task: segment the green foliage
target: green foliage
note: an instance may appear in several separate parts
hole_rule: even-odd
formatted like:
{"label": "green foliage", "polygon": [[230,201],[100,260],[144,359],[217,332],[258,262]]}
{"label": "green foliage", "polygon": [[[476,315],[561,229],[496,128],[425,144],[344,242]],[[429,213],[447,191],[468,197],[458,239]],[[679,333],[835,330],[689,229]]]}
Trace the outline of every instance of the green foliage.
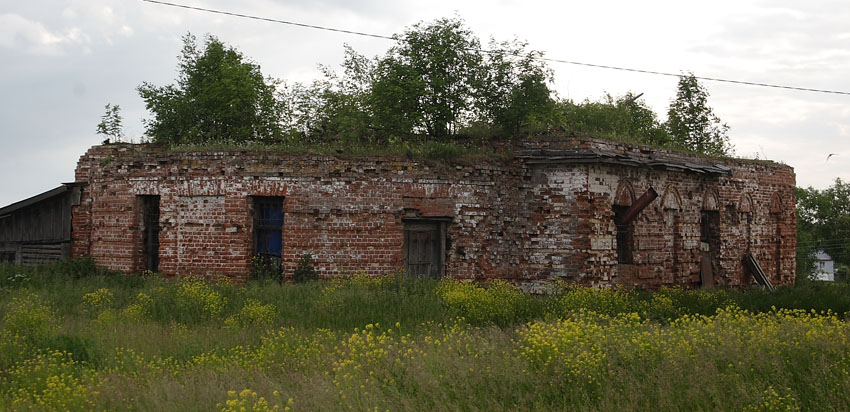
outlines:
{"label": "green foliage", "polygon": [[451,312],[475,324],[493,323],[504,326],[515,323],[520,320],[530,317],[533,311],[534,299],[518,290],[512,285],[504,281],[498,280],[491,281],[485,286],[469,281],[461,281],[445,279],[441,282],[435,291]]}
{"label": "green foliage", "polygon": [[281,260],[275,257],[258,254],[252,257],[251,264],[251,271],[249,275],[249,279],[256,280],[271,280],[279,282],[282,281],[282,275]]}
{"label": "green foliage", "polygon": [[743,412],[796,412],[801,410],[798,399],[790,388],[782,388],[781,393],[770,384],[763,392],[762,398],[757,402],[748,406]]}
{"label": "green foliage", "polygon": [[20,297],[14,298],[11,301],[5,308],[3,319],[3,329],[13,335],[17,335],[24,338],[28,343],[41,343],[47,338],[53,334],[58,323],[57,317],[55,311],[44,303],[36,294],[28,293]]}
{"label": "green foliage", "polygon": [[0,287],[5,288],[13,288],[25,285],[31,283],[31,271],[24,268],[13,263],[8,262],[0,263]]}
{"label": "green foliage", "polygon": [[302,151],[353,154],[403,150],[408,156],[417,152],[411,148],[436,142],[455,146],[423,148],[427,158],[454,158],[458,148],[484,147],[491,138],[517,138],[560,130],[572,133],[651,145],[679,147],[711,155],[729,155],[728,126],[721,124],[707,104],[707,93],[693,75],[681,77],[677,98],[671,103],[668,122],[665,126],[641,98],[632,94],[579,103],[558,99],[550,87],[554,77],[539,51],[527,50],[527,43],[516,40],[505,42],[490,41],[489,50],[482,50],[481,43],[461,19],[457,17],[417,23],[393,37],[397,42],[382,56],[368,58],[345,44],[342,74],[320,65],[323,77],[308,84],[286,83],[263,78],[258,65],[211,35],[200,48],[192,35],[185,36],[176,84],[159,87],[145,82],[137,89],[154,117],[146,122],[147,132],[157,142],[171,145],[217,147],[261,145]]}
{"label": "green foliage", "polygon": [[559,126],[573,133],[599,137],[629,141],[634,143],[661,146],[670,145],[670,138],[663,125],[658,119],[656,115],[639,96],[629,93],[616,98],[607,94],[599,101],[592,101],[586,100],[580,104],[567,100],[561,101],[556,104],[555,118]]}
{"label": "green foliage", "polygon": [[62,260],[55,263],[56,271],[63,274],[68,277],[75,279],[91,276],[102,275],[106,274],[108,271],[96,264],[93,259],[87,257],[79,258],[67,260]]}
{"label": "green foliage", "polygon": [[283,109],[276,97],[276,82],[263,76],[258,65],[247,60],[241,53],[212,36],[207,36],[202,50],[197,47],[195,37],[188,33],[183,39],[183,49],[179,61],[179,72],[176,84],[158,87],[146,82],[137,89],[154,118],[146,121],[147,134],[157,143],[178,144],[241,143],[252,142],[271,143],[279,141],[282,136],[280,121]]}
{"label": "green foliage", "polygon": [[608,353],[603,346],[606,338],[605,333],[610,331],[590,316],[578,316],[571,319],[559,319],[552,322],[532,322],[520,332],[519,347],[520,354],[534,371],[553,377],[557,381],[586,390],[594,390],[599,386],[606,370]]}
{"label": "green foliage", "polygon": [[324,78],[309,85],[295,84],[286,86],[282,94],[285,111],[284,123],[292,140],[316,143],[337,142],[344,146],[363,144],[391,145],[395,143],[434,140],[443,143],[458,139],[473,130],[478,138],[495,132],[514,136],[542,129],[550,124],[554,102],[549,87],[551,72],[540,59],[540,52],[526,50],[526,44],[517,41],[491,44],[493,50],[482,53],[480,42],[460,18],[444,19],[428,22],[420,22],[396,37],[396,44],[383,57],[365,58],[346,45],[342,76],[323,66]]}
{"label": "green foliage", "polygon": [[[217,404],[217,407],[223,412],[267,412],[290,411],[293,402],[291,397],[288,402],[284,402],[279,399],[273,399],[270,403],[264,396],[258,396],[257,392],[249,389],[244,389],[237,394],[236,391],[228,391],[227,395],[228,399],[222,404]],[[279,397],[279,392],[275,391],[275,397]]]}
{"label": "green foliage", "polygon": [[[649,393],[646,399],[654,408],[663,403],[664,409],[731,410],[806,410],[829,402],[822,398],[842,397],[839,391],[824,390],[817,395],[802,381],[815,382],[810,378],[802,377],[826,364],[833,368],[843,364],[845,356],[831,350],[817,361],[810,357],[821,339],[847,340],[846,325],[831,314],[781,310],[770,313],[754,314],[732,307],[708,316],[686,316],[664,326],[642,320],[632,315],[610,317],[593,314],[579,314],[571,318],[532,322],[519,332],[518,353],[528,362],[530,375],[545,377],[543,393],[564,397],[566,405],[582,405],[577,409],[596,410],[622,409],[624,404],[612,398],[612,392]],[[711,383],[700,385],[699,396],[683,395],[693,382]],[[642,401],[624,409],[640,410]],[[827,373],[830,377],[843,374],[834,370]],[[622,381],[614,375],[632,375]],[[709,393],[728,394],[724,396],[706,395]],[[680,393],[676,396],[657,395]]]}
{"label": "green foliage", "polygon": [[207,282],[200,279],[187,278],[180,281],[176,295],[180,306],[188,313],[192,314],[196,317],[211,319],[219,317],[221,315],[226,303],[226,299]]}
{"label": "green foliage", "polygon": [[120,113],[120,106],[107,103],[105,107],[105,113],[102,117],[96,128],[96,132],[101,135],[114,142],[121,142],[124,136],[122,124],[123,119]]}
{"label": "green foliage", "polygon": [[419,150],[411,150],[412,153],[415,153],[427,159],[436,159],[449,160],[458,158],[468,153],[468,151],[464,148],[454,144],[439,142],[426,142],[415,148]]}
{"label": "green foliage", "polygon": [[97,354],[92,343],[87,337],[71,334],[58,334],[51,337],[44,342],[44,347],[67,354],[74,362],[89,362],[96,361]]}
{"label": "green foliage", "polygon": [[549,85],[552,80],[552,72],[541,59],[543,55],[540,51],[526,51],[527,43],[518,41],[498,43],[491,39],[489,52],[486,56],[485,77],[480,93],[483,104],[482,110],[490,121],[500,128],[508,136],[518,136],[524,133],[536,131],[551,122],[555,103]]}
{"label": "green foliage", "polygon": [[101,288],[93,292],[83,295],[82,302],[83,310],[89,313],[97,314],[109,308],[112,304],[115,296],[106,288]]}
{"label": "green foliage", "polygon": [[640,312],[646,312],[646,301],[637,293],[630,293],[627,289],[611,288],[599,289],[597,290],[585,287],[567,285],[562,287],[557,295],[557,299],[550,310],[560,316],[565,317],[583,310],[610,316],[614,316],[625,313]]}
{"label": "green foliage", "polygon": [[816,267],[814,257],[819,248],[818,244],[820,243],[816,238],[814,221],[821,198],[820,192],[812,187],[806,188],[797,187],[794,191],[796,202],[795,212],[797,220],[796,228],[797,232],[796,267],[795,273],[798,281],[803,278],[809,278],[813,276]]}
{"label": "green foliage", "polygon": [[149,295],[140,291],[134,301],[121,311],[123,319],[130,322],[137,321],[135,322],[141,321],[150,317],[153,303],[153,298]]}
{"label": "green foliage", "polygon": [[795,189],[797,219],[798,241],[797,255],[798,259],[798,275],[802,273],[807,275],[812,273],[813,267],[812,256],[817,250],[822,250],[831,256],[838,265],[850,265],[850,232],[850,185],[837,177],[833,185],[823,190],[818,190],[811,187],[805,189],[799,188]]}
{"label": "green foliage", "polygon": [[92,370],[85,368],[80,362],[73,359],[70,353],[59,351],[53,351],[38,354],[33,358],[25,360],[8,371],[8,381],[3,384],[13,383],[13,388],[17,389],[12,396],[11,409],[21,411],[29,410],[34,411],[92,411],[95,407],[92,400],[97,382]]}
{"label": "green foliage", "polygon": [[226,319],[225,325],[233,329],[249,326],[271,326],[277,316],[276,309],[272,304],[263,304],[257,300],[249,298],[240,311],[235,315]]}
{"label": "green foliage", "polygon": [[[74,280],[63,274],[46,275],[37,268],[4,268],[0,272],[23,273],[31,280],[5,285],[0,300],[0,410],[287,410],[580,410],[845,410],[850,408],[850,354],[850,328],[843,312],[850,310],[850,285],[815,283],[785,288],[776,292],[702,291],[668,288],[656,293],[551,285],[551,295],[531,296],[502,281],[483,283],[406,279],[398,274],[376,276],[358,272],[346,279],[283,285],[274,282],[206,283],[204,287],[154,276],[89,276]],[[47,338],[28,342],[9,329],[21,330],[5,317],[12,307],[15,317],[49,308],[53,320]],[[95,306],[117,315],[107,323],[92,318],[86,311]],[[209,300],[223,302],[217,316],[198,315]],[[138,319],[123,315],[138,306]],[[461,313],[472,314],[467,320],[455,320]]]}
{"label": "green foliage", "polygon": [[444,19],[429,23],[418,23],[400,35],[395,36],[397,42],[378,63],[372,91],[372,102],[378,127],[398,136],[417,132],[439,140],[454,135],[461,125],[475,117],[476,99],[484,70],[479,41],[460,19]]}
{"label": "green foliage", "polygon": [[297,283],[301,283],[310,281],[314,281],[318,279],[318,275],[312,263],[312,256],[308,253],[301,255],[293,272],[292,278]]}
{"label": "green foliage", "polygon": [[344,45],[345,54],[343,64],[344,72],[342,76],[336,74],[330,68],[321,66],[324,78],[305,85],[298,83],[283,86],[280,96],[285,107],[283,121],[290,142],[306,142],[315,145],[330,142],[335,142],[344,146],[357,145],[365,142],[378,143],[372,122],[372,117],[368,101],[373,80],[375,61],[358,54],[348,45]]}
{"label": "green foliage", "polygon": [[345,145],[356,145],[364,143],[386,143],[385,134],[381,139],[375,130],[370,102],[372,85],[374,81],[376,61],[359,54],[348,45],[344,45],[344,73],[340,76],[327,67],[321,66],[324,78],[313,82],[310,86],[296,84],[286,89],[283,95],[290,113],[286,123],[290,130],[290,134],[296,136],[299,140],[316,143],[331,141],[336,141]]}
{"label": "green foliage", "polygon": [[12,332],[3,327],[0,331],[0,370],[6,370],[10,367],[25,359],[31,354],[33,347],[24,336]]}
{"label": "green foliage", "polygon": [[727,133],[729,128],[726,124],[722,123],[708,104],[708,91],[701,85],[693,74],[680,76],[676,98],[671,102],[668,112],[667,128],[673,143],[680,147],[713,156],[721,156],[730,155],[732,150]]}

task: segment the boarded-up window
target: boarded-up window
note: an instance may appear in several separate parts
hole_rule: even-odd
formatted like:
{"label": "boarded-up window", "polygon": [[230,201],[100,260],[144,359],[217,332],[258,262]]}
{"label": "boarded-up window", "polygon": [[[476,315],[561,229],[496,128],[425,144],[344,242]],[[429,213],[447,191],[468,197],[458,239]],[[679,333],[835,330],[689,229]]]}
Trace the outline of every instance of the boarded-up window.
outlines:
{"label": "boarded-up window", "polygon": [[419,277],[440,278],[444,273],[445,239],[445,221],[424,221],[405,222],[404,229],[404,235],[405,271],[408,276]]}
{"label": "boarded-up window", "polygon": [[159,222],[160,216],[160,196],[156,195],[142,195],[138,197],[141,214],[141,231],[143,270],[158,271],[159,259],[159,240],[160,226]]}
{"label": "boarded-up window", "polygon": [[212,276],[218,274],[221,265],[217,263],[222,261],[224,256],[230,253],[232,247],[230,243],[224,240],[229,236],[226,231],[227,213],[225,196],[198,195],[200,196],[180,196],[178,200],[176,235],[177,247],[170,251],[176,252],[176,264],[173,270],[179,273],[191,273],[201,276]]}

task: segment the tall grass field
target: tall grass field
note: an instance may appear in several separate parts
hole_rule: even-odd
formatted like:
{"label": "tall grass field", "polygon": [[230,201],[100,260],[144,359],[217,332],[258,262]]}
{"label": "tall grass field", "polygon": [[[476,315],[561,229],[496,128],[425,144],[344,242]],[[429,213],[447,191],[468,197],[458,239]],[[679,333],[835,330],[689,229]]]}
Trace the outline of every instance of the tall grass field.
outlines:
{"label": "tall grass field", "polygon": [[109,272],[84,260],[30,268],[0,264],[0,411],[654,411],[850,411],[850,289],[847,284],[804,284],[770,293],[758,291],[663,289],[654,293],[608,289],[597,290],[553,283],[549,295],[526,295],[505,282],[415,281],[396,276],[371,277],[360,273],[343,280],[287,284],[260,281],[239,285],[186,278],[164,279],[155,274],[123,275]]}

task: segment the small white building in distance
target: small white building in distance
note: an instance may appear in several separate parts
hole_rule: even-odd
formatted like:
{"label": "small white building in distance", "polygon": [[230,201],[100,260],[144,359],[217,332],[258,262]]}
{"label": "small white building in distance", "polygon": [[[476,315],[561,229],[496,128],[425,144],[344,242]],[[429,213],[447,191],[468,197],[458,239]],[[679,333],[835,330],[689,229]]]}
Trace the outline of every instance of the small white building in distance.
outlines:
{"label": "small white building in distance", "polygon": [[814,254],[815,267],[813,279],[824,281],[834,281],[835,272],[833,259],[829,255],[822,251],[819,251]]}

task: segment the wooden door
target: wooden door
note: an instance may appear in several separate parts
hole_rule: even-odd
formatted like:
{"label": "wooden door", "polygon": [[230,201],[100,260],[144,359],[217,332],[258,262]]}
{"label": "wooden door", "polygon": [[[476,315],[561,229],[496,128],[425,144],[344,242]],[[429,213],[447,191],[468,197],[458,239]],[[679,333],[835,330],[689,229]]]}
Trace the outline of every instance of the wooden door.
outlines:
{"label": "wooden door", "polygon": [[438,278],[442,276],[443,270],[443,259],[444,237],[440,222],[417,222],[405,224],[405,271],[408,276]]}

